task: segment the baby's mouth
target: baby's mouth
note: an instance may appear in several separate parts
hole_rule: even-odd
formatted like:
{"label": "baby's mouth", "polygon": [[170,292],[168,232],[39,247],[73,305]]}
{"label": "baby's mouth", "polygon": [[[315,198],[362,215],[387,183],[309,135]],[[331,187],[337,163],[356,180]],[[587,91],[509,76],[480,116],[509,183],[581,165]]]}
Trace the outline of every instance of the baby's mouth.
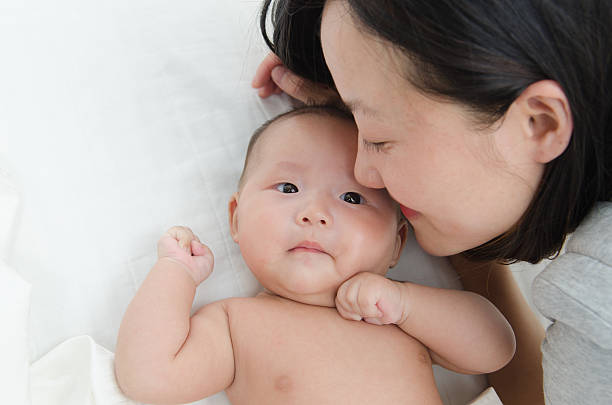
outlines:
{"label": "baby's mouth", "polygon": [[300,252],[320,254],[328,254],[321,245],[316,242],[310,241],[302,241],[296,245],[296,246],[289,250],[291,252]]}

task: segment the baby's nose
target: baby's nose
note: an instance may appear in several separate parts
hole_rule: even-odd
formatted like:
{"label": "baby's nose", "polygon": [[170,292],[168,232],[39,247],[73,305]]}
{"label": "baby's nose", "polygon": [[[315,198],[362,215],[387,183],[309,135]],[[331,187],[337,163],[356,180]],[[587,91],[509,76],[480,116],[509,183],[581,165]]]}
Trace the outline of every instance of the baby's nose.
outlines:
{"label": "baby's nose", "polygon": [[314,224],[327,225],[329,221],[329,220],[326,216],[322,215],[309,215],[305,216],[302,216],[301,220],[302,224]]}
{"label": "baby's nose", "polygon": [[299,225],[311,225],[328,226],[332,224],[332,217],[328,210],[321,204],[316,203],[312,203],[299,213],[296,219]]}

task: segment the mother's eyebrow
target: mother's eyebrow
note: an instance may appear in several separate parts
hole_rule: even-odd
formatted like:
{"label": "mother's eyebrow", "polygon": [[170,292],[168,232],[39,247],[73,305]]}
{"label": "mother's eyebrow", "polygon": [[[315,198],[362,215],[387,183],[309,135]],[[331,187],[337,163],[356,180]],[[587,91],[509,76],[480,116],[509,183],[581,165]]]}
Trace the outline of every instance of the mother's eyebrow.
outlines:
{"label": "mother's eyebrow", "polygon": [[364,104],[361,100],[343,100],[343,102],[347,108],[347,109],[353,113],[357,112],[361,112],[362,114],[372,116],[376,116],[377,112]]}

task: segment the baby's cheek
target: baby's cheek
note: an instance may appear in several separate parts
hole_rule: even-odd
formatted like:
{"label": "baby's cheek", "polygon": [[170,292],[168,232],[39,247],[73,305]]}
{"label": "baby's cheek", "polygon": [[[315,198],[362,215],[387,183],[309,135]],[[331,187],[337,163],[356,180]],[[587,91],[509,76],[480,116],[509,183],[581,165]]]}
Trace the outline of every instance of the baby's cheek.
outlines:
{"label": "baby's cheek", "polygon": [[278,238],[273,232],[269,232],[262,224],[252,222],[248,224],[240,231],[240,235],[239,244],[241,253],[246,264],[252,272],[256,274],[259,269],[264,269],[270,266],[270,263],[278,259],[279,252],[283,245],[279,243]]}
{"label": "baby's cheek", "polygon": [[359,255],[359,259],[365,264],[369,265],[371,271],[381,266],[381,263],[389,263],[393,254],[395,247],[397,233],[396,232],[397,228],[394,220],[393,222],[375,217],[365,223],[359,233],[359,237],[355,237],[355,253]]}
{"label": "baby's cheek", "polygon": [[370,272],[380,274],[382,267],[385,267],[383,274],[386,273],[386,268],[382,263],[382,256],[376,246],[369,245],[365,243],[355,243],[350,247],[346,253],[337,259],[337,267],[342,278],[346,280],[356,274],[363,272]]}
{"label": "baby's cheek", "polygon": [[244,238],[240,240],[240,248],[242,256],[245,262],[249,268],[253,269],[261,267],[264,260],[266,251],[265,247],[260,244],[257,239],[249,238]]}

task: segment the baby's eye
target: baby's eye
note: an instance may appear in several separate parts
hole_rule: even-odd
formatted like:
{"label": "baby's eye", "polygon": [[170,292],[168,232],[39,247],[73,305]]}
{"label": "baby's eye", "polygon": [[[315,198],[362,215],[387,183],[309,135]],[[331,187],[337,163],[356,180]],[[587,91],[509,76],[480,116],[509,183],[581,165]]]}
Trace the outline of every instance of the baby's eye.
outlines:
{"label": "baby's eye", "polygon": [[280,183],[276,185],[276,189],[281,192],[284,193],[296,193],[299,191],[298,189],[294,184],[290,183]]}
{"label": "baby's eye", "polygon": [[353,204],[361,204],[365,203],[365,200],[359,193],[355,192],[346,192],[348,193],[343,193],[340,197],[342,200],[348,203]]}

